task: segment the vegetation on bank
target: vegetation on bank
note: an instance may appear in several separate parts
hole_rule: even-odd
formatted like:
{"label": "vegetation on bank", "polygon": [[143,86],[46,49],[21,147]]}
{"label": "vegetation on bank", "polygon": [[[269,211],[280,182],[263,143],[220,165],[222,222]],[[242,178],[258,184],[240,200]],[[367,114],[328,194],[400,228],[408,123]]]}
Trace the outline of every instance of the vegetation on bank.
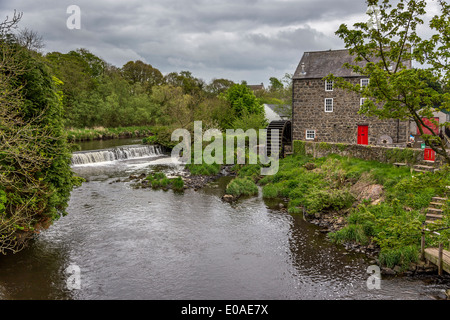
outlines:
{"label": "vegetation on bank", "polygon": [[182,178],[180,177],[172,178],[168,178],[164,173],[160,172],[154,172],[156,173],[149,174],[145,179],[150,187],[154,189],[159,189],[161,188],[166,189],[170,188],[176,191],[182,191],[184,188],[184,182]]}
{"label": "vegetation on bank", "polygon": [[250,196],[258,194],[258,188],[254,181],[250,178],[246,177],[245,178],[241,178],[237,177],[239,178],[234,179],[227,185],[226,189],[226,193],[235,197],[246,196]]}
{"label": "vegetation on bank", "polygon": [[128,138],[141,137],[148,136],[154,132],[154,128],[151,126],[132,126],[130,127],[106,128],[102,127],[88,128],[79,128],[81,129],[72,128],[67,131],[67,137],[68,141],[73,142],[79,142],[84,141],[113,139],[124,138]]}
{"label": "vegetation on bank", "polygon": [[42,56],[23,45],[21,39],[12,33],[22,15],[16,15],[0,24],[0,117],[0,253],[5,254],[18,251],[23,248],[29,238],[48,226],[66,212],[71,190],[82,181],[74,176],[70,168],[71,154],[64,126],[64,111],[62,101],[61,82],[53,76]]}
{"label": "vegetation on bank", "polygon": [[[446,166],[436,173],[416,173],[405,167],[398,167],[388,164],[334,155],[316,159],[303,155],[292,155],[280,160],[279,171],[274,175],[260,176],[260,164],[235,165],[236,177],[227,187],[226,193],[235,196],[257,194],[257,185],[262,186],[262,198],[283,198],[288,200],[288,213],[295,214],[304,212],[308,216],[319,218],[324,214],[333,213],[336,217],[345,217],[346,226],[338,231],[329,233],[330,240],[338,244],[351,242],[363,245],[375,244],[380,247],[379,261],[388,268],[398,265],[406,268],[410,262],[416,261],[419,255],[422,225],[425,220],[426,211],[433,197],[446,195],[446,186],[450,185],[450,168]],[[382,186],[382,193],[375,199],[361,197],[361,186],[375,186]],[[450,204],[448,200],[444,207],[444,219],[436,223],[435,228],[450,227]],[[450,232],[444,229],[439,237],[426,237],[426,245],[437,245],[437,241],[449,242]]]}

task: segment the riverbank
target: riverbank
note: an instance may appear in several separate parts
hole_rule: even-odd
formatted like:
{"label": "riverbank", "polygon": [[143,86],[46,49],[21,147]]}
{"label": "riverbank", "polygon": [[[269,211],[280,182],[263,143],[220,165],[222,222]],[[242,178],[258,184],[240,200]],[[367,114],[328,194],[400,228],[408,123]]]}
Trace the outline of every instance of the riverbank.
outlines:
{"label": "riverbank", "polygon": [[[435,196],[447,197],[446,186],[450,184],[449,167],[444,167],[436,173],[416,173],[407,168],[377,162],[331,155],[327,157],[315,159],[307,156],[293,155],[281,160],[279,171],[273,176],[259,176],[260,165],[246,165],[235,168],[237,179],[245,179],[262,188],[262,194],[264,199],[284,199],[285,208],[291,215],[303,214],[304,218],[311,223],[318,225],[331,241],[349,250],[364,253],[382,267],[382,273],[390,275],[409,275],[436,274],[434,265],[425,264],[419,260],[421,230],[426,218],[426,211]],[[441,232],[441,238],[437,239],[427,235],[426,246],[436,246],[439,240],[447,244],[450,237],[448,230]],[[450,227],[449,211],[450,207],[448,200],[444,207],[444,218],[435,224],[435,228]],[[240,195],[228,193],[222,199],[231,202],[238,200]]]}
{"label": "riverbank", "polygon": [[[168,178],[174,177],[182,166],[174,166],[169,157],[155,157],[73,167],[77,174],[88,181],[73,191],[67,216],[63,217],[48,230],[37,237],[24,253],[2,258],[2,285],[0,295],[8,299],[141,299],[184,299],[188,297],[198,299],[290,299],[294,300],[331,299],[383,300],[390,299],[445,299],[442,291],[449,288],[447,284],[432,276],[419,279],[383,277],[380,290],[369,290],[366,285],[369,276],[366,271],[371,262],[364,255],[350,252],[332,243],[314,225],[303,220],[301,215],[291,215],[279,210],[279,200],[263,200],[260,193],[258,197],[242,197],[233,206],[220,200],[225,186],[233,177],[224,177],[203,187],[196,192],[190,189],[180,192],[154,190],[150,188],[134,189],[131,183],[110,183],[146,173],[165,172]],[[66,281],[69,275],[65,271],[69,264],[79,265],[81,272],[81,290],[67,290]],[[280,201],[287,208],[288,202]],[[111,264],[112,259],[121,263]]]}
{"label": "riverbank", "polygon": [[[90,235],[102,240],[93,239],[88,243],[95,243],[89,251],[89,255],[96,255],[96,267],[101,268],[103,255],[107,257],[117,253],[117,245],[124,245],[120,252],[137,267],[151,263],[153,271],[156,263],[162,259],[161,268],[170,272],[179,270],[182,276],[191,267],[198,271],[198,266],[192,266],[193,257],[198,252],[196,261],[205,261],[203,271],[218,270],[220,277],[209,277],[202,272],[195,283],[195,288],[211,287],[213,294],[217,293],[218,280],[231,269],[230,276],[219,286],[224,287],[231,283],[241,283],[235,276],[246,272],[246,279],[257,277],[256,282],[246,282],[246,287],[251,287],[250,296],[254,296],[254,290],[276,277],[276,285],[264,288],[264,292],[271,292],[275,298],[281,296],[273,289],[282,288],[283,296],[292,288],[292,298],[318,298],[323,291],[323,297],[336,299],[340,297],[362,299],[430,298],[430,292],[438,299],[445,299],[441,292],[449,288],[447,280],[436,277],[437,272],[414,278],[391,276],[382,276],[381,290],[368,290],[366,286],[368,265],[376,264],[376,258],[369,259],[356,248],[344,249],[347,244],[336,245],[329,239],[324,227],[317,228],[312,222],[314,215],[304,222],[303,215],[293,213],[289,197],[267,198],[267,190],[264,191],[265,199],[261,199],[264,187],[268,185],[266,177],[261,177],[259,166],[235,166],[233,176],[222,176],[217,182],[204,184],[196,193],[193,188],[178,192],[149,188],[131,188],[135,181],[124,183],[113,183],[118,180],[124,181],[141,176],[141,179],[157,172],[165,172],[168,179],[191,174],[182,170],[183,166],[173,165],[171,159],[163,156],[151,159],[130,160],[108,165],[76,167],[77,172],[92,181],[74,192],[71,213],[80,212],[85,214],[71,214],[61,222],[70,224],[69,231],[79,238],[78,233],[86,228],[73,225],[70,219],[79,220],[84,227],[87,214],[92,221],[88,225],[94,227],[96,231],[89,231]],[[255,177],[254,182],[260,191],[258,197],[244,196],[231,205],[220,200],[230,180],[239,177]],[[308,159],[301,163],[296,159],[282,159],[279,173],[283,175],[274,180],[292,180],[288,173],[288,165],[310,172],[317,170],[322,164],[311,165]],[[196,165],[195,171],[208,172],[207,166]],[[191,247],[192,241],[201,241],[198,251]],[[287,289],[277,272],[287,276]],[[259,268],[265,269],[273,264],[273,270],[263,274]],[[126,268],[134,275],[143,269]],[[292,282],[301,281],[302,286],[293,288]],[[328,288],[324,291],[308,290],[315,287]],[[350,207],[334,214],[341,214],[345,220],[345,212]],[[83,244],[80,254],[85,254],[87,244]],[[205,257],[205,253],[217,253],[217,256]],[[242,292],[239,285],[230,292]],[[300,273],[284,272],[296,268]],[[324,221],[327,214],[323,212],[319,217]],[[205,238],[205,231],[211,234],[211,239]],[[107,237],[106,230],[116,230]],[[202,279],[212,279],[211,286]],[[139,282],[153,276],[147,274]],[[171,298],[179,290],[170,291]],[[130,236],[126,237],[122,233],[130,231]],[[175,275],[175,285],[181,277]],[[258,251],[250,251],[249,244]],[[63,234],[65,239],[70,239],[70,235]],[[161,277],[161,272],[155,272],[157,276]],[[113,245],[103,243],[109,240]],[[188,264],[182,264],[185,257]],[[120,167],[122,174],[116,173]],[[87,267],[81,264],[82,270]]]}
{"label": "riverbank", "polygon": [[130,127],[106,128],[102,127],[88,128],[73,128],[67,129],[67,135],[68,141],[73,142],[91,141],[96,140],[119,139],[124,138],[147,137],[154,132],[154,126],[132,126]]}
{"label": "riverbank", "polygon": [[[435,267],[419,261],[421,230],[426,218],[426,212],[434,196],[445,197],[450,180],[449,168],[445,167],[436,173],[416,173],[405,167],[398,167],[388,164],[334,155],[315,159],[309,156],[293,155],[280,160],[279,170],[275,175],[261,176],[261,165],[246,165],[224,166],[213,164],[188,165],[177,176],[183,179],[183,189],[192,189],[197,190],[225,175],[232,177],[221,200],[228,202],[237,202],[242,195],[248,197],[256,194],[259,186],[262,190],[262,198],[267,199],[279,199],[281,204],[280,208],[293,215],[302,214],[305,220],[320,227],[320,231],[325,234],[330,241],[343,246],[348,250],[363,253],[380,265],[384,274],[393,275],[406,274],[410,275],[435,273]],[[153,183],[148,182],[153,179],[149,174],[134,178],[135,186],[139,188],[172,188],[169,180]],[[440,239],[427,237],[426,246],[436,246],[438,241],[449,241],[450,235],[449,231],[443,231]],[[449,212],[450,208],[448,201],[444,207],[444,219],[436,224],[436,227],[450,226]]]}

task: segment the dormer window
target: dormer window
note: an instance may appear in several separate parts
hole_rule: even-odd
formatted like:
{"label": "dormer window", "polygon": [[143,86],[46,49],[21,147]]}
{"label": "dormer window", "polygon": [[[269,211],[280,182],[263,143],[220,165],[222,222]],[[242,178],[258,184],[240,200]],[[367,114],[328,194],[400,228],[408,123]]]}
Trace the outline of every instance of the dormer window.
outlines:
{"label": "dormer window", "polygon": [[330,81],[326,80],[325,83],[325,91],[333,91],[333,81]]}

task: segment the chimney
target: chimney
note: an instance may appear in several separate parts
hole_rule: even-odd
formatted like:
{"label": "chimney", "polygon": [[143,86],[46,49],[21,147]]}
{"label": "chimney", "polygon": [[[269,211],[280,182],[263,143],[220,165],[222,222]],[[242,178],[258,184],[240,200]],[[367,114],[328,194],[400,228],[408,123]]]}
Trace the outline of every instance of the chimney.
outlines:
{"label": "chimney", "polygon": [[301,73],[302,75],[306,75],[305,68],[305,64],[303,63],[301,63]]}

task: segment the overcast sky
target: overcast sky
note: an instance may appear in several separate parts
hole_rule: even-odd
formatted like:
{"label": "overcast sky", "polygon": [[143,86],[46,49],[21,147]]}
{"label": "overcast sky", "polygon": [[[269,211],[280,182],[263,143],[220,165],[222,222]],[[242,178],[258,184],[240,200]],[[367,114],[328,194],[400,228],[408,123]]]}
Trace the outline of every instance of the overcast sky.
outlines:
{"label": "overcast sky", "polygon": [[[45,44],[44,52],[58,51],[63,53],[80,48],[85,48],[112,64],[121,68],[127,61],[141,60],[157,68],[164,74],[186,70],[191,71],[193,75],[208,82],[214,78],[224,78],[239,82],[244,80],[251,84],[264,83],[267,87],[270,77],[282,78],[287,73],[294,73],[298,63],[305,51],[343,49],[343,43],[334,33],[341,23],[352,24],[359,21],[367,21],[365,0],[208,0],[38,0],[37,0],[0,0],[0,18],[4,19],[7,15],[12,16],[14,9],[24,14],[20,26],[37,32],[43,37]],[[69,16],[66,9],[71,5],[77,5],[81,10],[81,29],[68,30],[66,22]]]}

